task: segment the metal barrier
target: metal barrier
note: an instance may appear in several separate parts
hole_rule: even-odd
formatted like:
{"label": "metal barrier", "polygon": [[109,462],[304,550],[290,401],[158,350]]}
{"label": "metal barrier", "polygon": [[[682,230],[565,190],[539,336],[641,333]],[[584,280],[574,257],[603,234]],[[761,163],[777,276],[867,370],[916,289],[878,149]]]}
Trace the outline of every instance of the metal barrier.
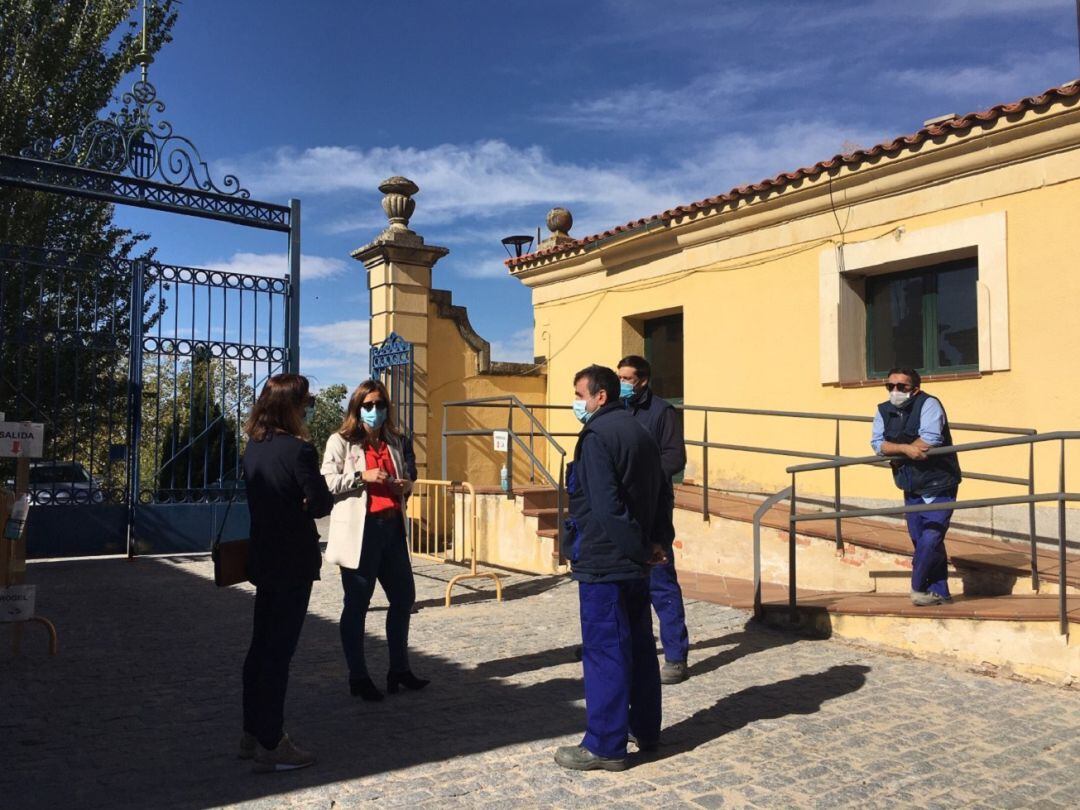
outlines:
{"label": "metal barrier", "polygon": [[[515,497],[514,488],[515,446],[521,450],[530,461],[530,482],[536,482],[536,472],[556,490],[557,526],[561,534],[565,513],[565,480],[566,452],[554,436],[576,436],[577,434],[554,434],[548,431],[531,411],[536,410],[561,408],[566,406],[527,406],[515,396],[508,395],[444,403],[443,409],[442,452],[442,477],[447,478],[448,460],[448,437],[461,437],[493,436],[497,430],[505,431],[509,439],[506,462],[508,483],[506,494],[509,499]],[[458,407],[507,409],[507,428],[448,429],[449,409]],[[546,465],[536,454],[535,442],[539,435],[559,457],[559,465],[557,478]],[[514,414],[522,414],[527,418],[529,428],[527,445],[524,440],[524,434],[514,429]]]}
{"label": "metal barrier", "polygon": [[[753,525],[754,549],[754,612],[759,618],[762,612],[760,573],[760,522],[770,508],[784,499],[791,503],[788,524],[789,546],[789,608],[792,621],[797,621],[797,590],[796,524],[803,521],[820,520],[842,520],[847,518],[898,515],[941,509],[940,504],[918,504],[909,506],[838,510],[831,512],[796,514],[798,500],[796,482],[798,473],[819,471],[859,465],[876,465],[882,462],[880,455],[854,458],[841,458],[815,463],[791,466],[786,470],[792,477],[792,485],[771,496],[755,513]],[[934,448],[927,452],[928,456],[943,455],[1014,446],[1030,445],[1032,460],[1034,445],[1049,442],[1060,442],[1059,471],[1059,486],[1056,492],[1036,494],[1033,490],[1027,495],[957,501],[948,506],[954,510],[1010,505],[1029,504],[1033,509],[1035,503],[1054,502],[1058,504],[1059,624],[1061,635],[1068,636],[1066,531],[1066,502],[1080,502],[1080,493],[1067,493],[1065,475],[1066,441],[1080,439],[1080,431],[1058,431],[1039,435],[1025,436]],[[1033,536],[1032,542],[1033,586],[1038,590],[1038,575]],[[1033,460],[1029,472],[1029,480],[1034,480]]]}
{"label": "metal barrier", "polygon": [[[483,578],[494,580],[497,600],[502,602],[502,583],[496,572],[480,572],[477,568],[477,507],[475,490],[470,483],[444,480],[421,479],[414,482],[413,491],[406,503],[406,532],[412,556],[442,562],[449,560],[460,562],[464,561],[463,549],[453,541],[455,537],[467,538],[470,561],[470,572],[454,576],[447,585],[445,595],[445,606],[450,607],[453,587],[466,579]],[[467,507],[460,515],[454,508],[456,495],[461,495]]]}

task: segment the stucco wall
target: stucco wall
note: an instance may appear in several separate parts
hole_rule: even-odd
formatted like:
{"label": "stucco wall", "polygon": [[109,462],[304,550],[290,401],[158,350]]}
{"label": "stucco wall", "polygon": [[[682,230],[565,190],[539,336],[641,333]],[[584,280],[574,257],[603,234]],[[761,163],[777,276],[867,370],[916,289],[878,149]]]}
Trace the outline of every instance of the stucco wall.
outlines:
{"label": "stucco wall", "polygon": [[[1080,290],[1073,212],[1080,206],[1080,122],[1071,110],[1056,126],[985,145],[1001,151],[998,164],[975,166],[972,148],[954,156],[944,150],[934,159],[850,179],[835,195],[836,212],[798,196],[750,203],[746,209],[618,242],[521,274],[533,290],[537,353],[548,355],[548,402],[567,402],[574,371],[594,361],[612,364],[627,350],[624,318],[680,310],[685,320],[685,402],[693,404],[870,415],[885,395],[880,385],[840,385],[822,380],[822,358],[838,349],[822,343],[836,308],[822,305],[822,256],[840,244],[903,243],[933,229],[946,236],[989,214],[1004,217],[1006,295],[980,301],[980,315],[1006,324],[987,337],[1009,342],[998,369],[954,379],[928,380],[924,388],[942,399],[952,421],[1030,427],[1043,431],[1080,428],[1075,381],[1080,371],[1080,321],[1075,312]],[[711,441],[834,452],[834,423],[720,414],[708,417]],[[709,483],[741,489],[772,492],[790,483],[783,469],[799,460],[726,451],[710,451]],[[845,497],[896,500],[888,471],[859,468],[842,474]],[[969,470],[1019,476],[1027,474],[1027,449],[1011,448],[984,452],[962,460]],[[1056,489],[1058,447],[1047,445],[1036,450],[1038,490]],[[869,425],[854,424],[841,427],[841,454],[869,455]],[[1018,487],[974,481],[964,484],[964,498],[1019,494]],[[803,490],[832,495],[832,473],[800,477]],[[687,478],[702,478],[701,451],[690,448]],[[551,430],[573,430],[573,417],[565,413],[552,416]],[[687,415],[687,437],[701,439],[701,415]],[[1080,463],[1069,464],[1069,487],[1080,487]],[[966,433],[956,436],[958,442],[991,437]],[[987,281],[980,266],[980,296]],[[837,218],[847,226],[840,236]]]}

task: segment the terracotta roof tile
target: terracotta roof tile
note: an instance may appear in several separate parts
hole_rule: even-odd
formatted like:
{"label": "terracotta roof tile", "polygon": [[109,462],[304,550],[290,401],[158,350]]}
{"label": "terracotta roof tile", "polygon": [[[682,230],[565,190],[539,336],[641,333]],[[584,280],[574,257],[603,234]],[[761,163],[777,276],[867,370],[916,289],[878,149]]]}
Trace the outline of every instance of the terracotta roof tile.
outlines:
{"label": "terracotta roof tile", "polygon": [[1059,101],[1080,95],[1080,80],[1054,87],[1039,95],[1026,97],[1012,103],[1000,104],[979,112],[975,112],[945,120],[923,128],[914,133],[846,154],[838,154],[829,159],[752,184],[739,186],[726,193],[676,207],[655,215],[635,220],[598,233],[505,261],[505,265],[512,270],[541,258],[572,253],[583,249],[587,245],[658,222],[667,222],[680,216],[708,210],[765,191],[782,188],[801,179],[815,177],[841,164],[855,164],[882,156],[892,156],[905,148],[916,146],[930,139],[965,132],[982,123],[992,122],[1004,117],[1044,107]]}

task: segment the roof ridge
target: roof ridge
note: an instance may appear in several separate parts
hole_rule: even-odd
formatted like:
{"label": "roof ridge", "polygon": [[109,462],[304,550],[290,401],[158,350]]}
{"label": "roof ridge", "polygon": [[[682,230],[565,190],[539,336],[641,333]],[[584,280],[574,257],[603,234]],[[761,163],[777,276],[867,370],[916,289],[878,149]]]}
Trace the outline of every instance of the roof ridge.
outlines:
{"label": "roof ridge", "polygon": [[849,153],[840,153],[807,167],[781,173],[758,182],[735,187],[726,193],[671,208],[660,213],[640,218],[598,233],[503,261],[510,270],[538,259],[568,253],[592,243],[635,230],[658,221],[666,222],[683,215],[712,208],[747,197],[759,192],[784,186],[807,177],[815,177],[839,164],[858,164],[868,159],[923,143],[929,139],[968,130],[977,124],[997,120],[1004,116],[1047,106],[1055,102],[1080,95],[1080,79],[1076,79],[1048,89],[1041,94],[1024,97],[1014,102],[995,105],[986,109],[957,116],[923,127],[912,134],[900,136],[866,149],[859,149]]}

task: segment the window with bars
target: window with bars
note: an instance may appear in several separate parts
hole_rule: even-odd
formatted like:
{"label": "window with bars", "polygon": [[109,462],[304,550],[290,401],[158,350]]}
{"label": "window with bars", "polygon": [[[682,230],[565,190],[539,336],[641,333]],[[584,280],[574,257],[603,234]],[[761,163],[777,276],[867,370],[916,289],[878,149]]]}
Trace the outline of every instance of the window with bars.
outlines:
{"label": "window with bars", "polygon": [[939,264],[900,273],[866,277],[867,371],[869,377],[884,376],[890,368],[900,366],[914,368],[924,374],[961,372],[979,369],[977,302],[978,263],[976,257]]}

